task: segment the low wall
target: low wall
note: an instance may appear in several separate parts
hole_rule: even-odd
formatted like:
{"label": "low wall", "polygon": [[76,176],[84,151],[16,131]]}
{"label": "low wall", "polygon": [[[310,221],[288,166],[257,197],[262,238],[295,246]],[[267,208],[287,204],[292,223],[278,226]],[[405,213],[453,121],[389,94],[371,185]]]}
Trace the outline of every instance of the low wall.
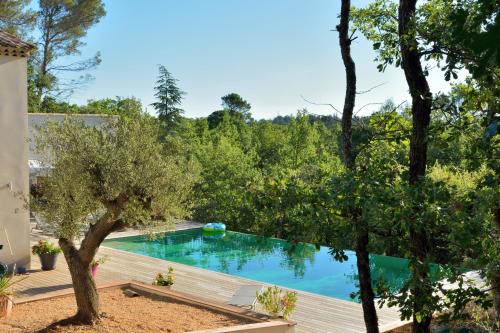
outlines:
{"label": "low wall", "polygon": [[[114,288],[129,289],[141,294],[148,294],[168,297],[177,301],[223,313],[236,317],[255,322],[251,324],[238,325],[205,330],[192,331],[191,333],[227,333],[231,332],[240,333],[295,333],[296,322],[278,319],[272,319],[265,315],[252,311],[221,303],[214,302],[203,298],[188,294],[170,290],[163,287],[154,286],[135,281],[129,281],[127,282],[119,282],[98,286],[99,290]],[[40,295],[20,299],[18,300],[14,299],[14,304],[21,304],[48,299],[67,296],[73,294],[72,288]]]}

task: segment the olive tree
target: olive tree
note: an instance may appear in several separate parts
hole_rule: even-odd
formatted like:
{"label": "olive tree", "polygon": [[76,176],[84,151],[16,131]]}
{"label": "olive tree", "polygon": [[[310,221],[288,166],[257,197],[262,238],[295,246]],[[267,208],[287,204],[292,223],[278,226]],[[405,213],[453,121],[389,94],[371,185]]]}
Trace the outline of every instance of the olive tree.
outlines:
{"label": "olive tree", "polygon": [[152,119],[144,115],[131,118],[110,117],[109,121],[101,127],[91,127],[70,118],[61,123],[50,123],[39,130],[34,140],[37,153],[41,155],[43,162],[51,168],[48,176],[37,196],[32,199],[32,209],[42,215],[54,230],[65,257],[71,274],[78,310],[72,321],[85,324],[91,324],[99,320],[99,304],[96,286],[90,274],[90,265],[102,241],[112,232],[125,226],[132,226],[146,229],[170,223],[172,219],[186,216],[188,210],[187,197],[194,179],[193,167],[174,156],[167,156],[158,140],[158,124]]}

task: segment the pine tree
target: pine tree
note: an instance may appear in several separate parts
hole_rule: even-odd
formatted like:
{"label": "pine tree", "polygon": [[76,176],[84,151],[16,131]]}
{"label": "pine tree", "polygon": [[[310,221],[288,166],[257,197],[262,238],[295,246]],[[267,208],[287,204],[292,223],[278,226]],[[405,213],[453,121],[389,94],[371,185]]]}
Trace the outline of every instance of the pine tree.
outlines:
{"label": "pine tree", "polygon": [[159,75],[154,89],[157,100],[158,101],[151,104],[157,111],[161,122],[165,129],[170,130],[178,124],[180,117],[184,110],[179,107],[185,93],[178,88],[176,84],[178,80],[174,78],[171,74],[163,65],[159,65]]}

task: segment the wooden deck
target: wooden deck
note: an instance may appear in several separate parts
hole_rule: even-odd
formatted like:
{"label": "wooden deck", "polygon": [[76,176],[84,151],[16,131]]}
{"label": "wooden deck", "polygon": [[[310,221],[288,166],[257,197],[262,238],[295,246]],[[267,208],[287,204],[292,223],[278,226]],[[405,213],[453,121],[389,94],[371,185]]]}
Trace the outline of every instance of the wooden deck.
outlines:
{"label": "wooden deck", "polygon": [[[109,255],[109,261],[101,267],[96,280],[98,284],[103,284],[126,280],[136,280],[148,283],[151,282],[156,272],[165,271],[169,265],[175,268],[176,274],[176,282],[173,289],[183,292],[201,296],[208,299],[224,303],[228,301],[239,286],[251,284],[266,284],[233,276],[166,261],[123,251],[102,247],[99,251],[99,255]],[[365,332],[361,305],[355,303],[305,292],[298,291],[298,298],[297,307],[291,319],[297,322],[297,332],[316,332],[320,333],[333,332]],[[32,268],[29,272],[29,277],[18,284],[16,288],[16,297],[20,298],[45,293],[56,292],[63,289],[71,288],[71,279],[64,258],[60,255],[56,271],[41,271],[38,256],[32,256]],[[393,328],[401,324],[397,311],[393,309],[382,309],[378,311],[381,331]],[[130,233],[121,233],[113,236],[121,236],[130,235]],[[185,228],[191,226],[184,224],[179,228]]]}

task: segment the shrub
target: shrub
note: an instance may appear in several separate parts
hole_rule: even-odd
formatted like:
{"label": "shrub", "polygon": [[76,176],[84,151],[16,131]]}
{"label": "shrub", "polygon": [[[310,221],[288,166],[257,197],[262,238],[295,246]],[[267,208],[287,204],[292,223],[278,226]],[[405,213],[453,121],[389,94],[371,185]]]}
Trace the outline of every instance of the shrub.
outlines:
{"label": "shrub", "polygon": [[93,259],[91,263],[91,267],[95,267],[99,265],[101,265],[108,261],[108,257],[106,256],[102,256],[104,257],[101,257],[97,259]]}
{"label": "shrub", "polygon": [[273,317],[277,317],[281,314],[284,320],[294,311],[296,305],[297,297],[296,292],[289,291],[285,291],[281,289],[276,286],[266,288],[263,292],[256,294],[258,303],[262,305],[266,312],[267,312]]}
{"label": "shrub", "polygon": [[26,278],[22,278],[15,281],[11,277],[4,275],[0,277],[0,298],[5,297],[10,298],[13,294],[14,293],[11,287],[17,283],[18,283]]}
{"label": "shrub", "polygon": [[37,255],[44,254],[57,254],[61,252],[61,250],[59,247],[52,243],[47,241],[48,240],[39,240],[37,244],[32,246],[32,254],[39,254]]}
{"label": "shrub", "polygon": [[152,284],[158,286],[172,286],[174,283],[174,270],[172,267],[168,267],[168,270],[166,276],[161,273],[157,273],[157,274],[154,279]]}

